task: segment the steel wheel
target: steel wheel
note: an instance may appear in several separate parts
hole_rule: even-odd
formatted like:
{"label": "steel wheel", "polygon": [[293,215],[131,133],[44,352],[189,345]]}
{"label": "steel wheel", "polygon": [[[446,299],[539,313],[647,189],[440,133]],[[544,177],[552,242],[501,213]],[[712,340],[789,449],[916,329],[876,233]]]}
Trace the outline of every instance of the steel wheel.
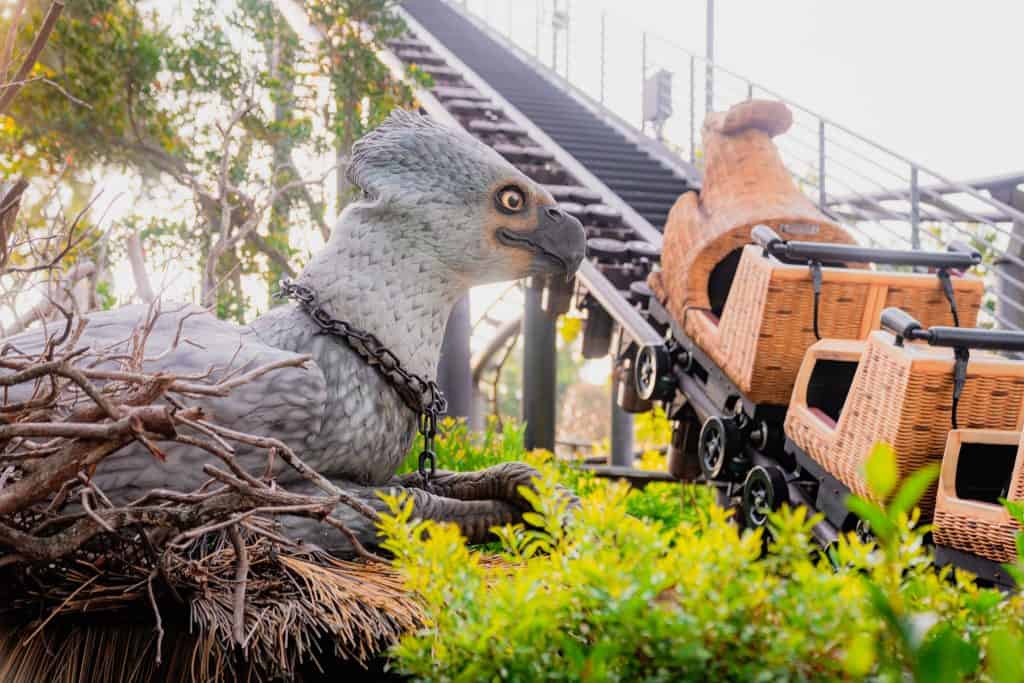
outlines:
{"label": "steel wheel", "polygon": [[634,379],[639,396],[646,400],[667,401],[672,399],[675,393],[674,383],[671,374],[671,363],[664,349],[656,347],[645,346],[637,352],[634,363]]}
{"label": "steel wheel", "polygon": [[767,523],[770,513],[778,509],[782,503],[788,500],[787,486],[784,474],[779,468],[772,466],[755,466],[750,471],[743,486],[742,507],[744,519],[748,526],[754,528],[762,527]]}
{"label": "steel wheel", "polygon": [[729,458],[732,447],[730,443],[730,431],[721,417],[713,416],[707,419],[702,427],[698,442],[698,451],[701,470],[708,481],[718,479],[721,475]]}

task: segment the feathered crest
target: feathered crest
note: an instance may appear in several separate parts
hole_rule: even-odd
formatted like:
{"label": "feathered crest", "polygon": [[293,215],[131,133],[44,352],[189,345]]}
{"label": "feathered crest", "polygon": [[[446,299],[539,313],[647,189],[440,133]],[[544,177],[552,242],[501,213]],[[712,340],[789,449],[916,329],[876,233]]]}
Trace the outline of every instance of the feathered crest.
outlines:
{"label": "feathered crest", "polygon": [[505,173],[512,169],[496,152],[461,130],[449,127],[430,117],[402,109],[395,109],[384,122],[355,143],[347,170],[348,180],[374,197],[385,191],[391,193],[441,193],[454,190],[462,191],[475,189],[489,182],[498,173]]}

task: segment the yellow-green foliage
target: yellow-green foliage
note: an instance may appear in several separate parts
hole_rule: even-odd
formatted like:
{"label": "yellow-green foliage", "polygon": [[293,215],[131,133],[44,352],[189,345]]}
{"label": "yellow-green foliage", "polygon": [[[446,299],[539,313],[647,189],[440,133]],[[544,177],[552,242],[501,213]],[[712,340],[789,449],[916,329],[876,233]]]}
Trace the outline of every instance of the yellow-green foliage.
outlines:
{"label": "yellow-green foliage", "polygon": [[[582,478],[547,457],[529,456],[541,469],[530,525],[501,528],[500,563],[465,545],[454,526],[411,521],[411,507],[397,498],[388,501],[392,511],[381,527],[408,585],[423,599],[431,622],[403,639],[393,652],[396,667],[420,680],[448,681],[621,680],[669,681],[684,680],[844,680],[921,681],[992,680],[1004,683],[1024,680],[1020,663],[1022,599],[975,587],[968,577],[933,570],[914,512],[907,513],[906,499],[934,476],[929,472],[895,493],[888,507],[859,503],[882,529],[877,545],[852,535],[842,537],[829,558],[819,551],[809,532],[815,521],[802,510],[784,509],[773,518],[772,540],[767,543],[761,532],[741,532],[706,495],[684,492],[687,514],[656,514],[645,520],[629,512],[639,495],[623,485]],[[583,505],[570,514],[556,491],[556,483],[578,485]],[[888,450],[880,449],[872,459],[873,476],[886,481]],[[471,439],[464,451],[476,466],[491,464]],[[678,494],[661,504],[681,508]]]}

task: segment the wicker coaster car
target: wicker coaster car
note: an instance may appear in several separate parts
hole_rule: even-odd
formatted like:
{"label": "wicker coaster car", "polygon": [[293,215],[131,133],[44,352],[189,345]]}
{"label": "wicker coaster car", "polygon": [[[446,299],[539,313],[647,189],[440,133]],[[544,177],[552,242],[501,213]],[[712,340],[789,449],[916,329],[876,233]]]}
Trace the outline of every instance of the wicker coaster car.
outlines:
{"label": "wicker coaster car", "polygon": [[984,429],[963,429],[950,431],[946,444],[936,499],[933,533],[937,563],[960,566],[993,583],[1009,586],[1014,582],[1001,565],[1017,559],[1016,536],[1021,529],[999,500],[1024,501],[1024,445],[1021,432]]}
{"label": "wicker coaster car", "polygon": [[[707,166],[700,195],[685,193],[672,209],[665,232],[661,272],[652,274],[650,284],[654,294],[689,339],[698,346],[752,404],[783,406],[788,402],[803,354],[819,338],[862,339],[876,327],[881,310],[888,306],[904,307],[930,326],[954,323],[947,295],[951,286],[962,324],[974,326],[983,293],[983,282],[954,271],[976,265],[978,257],[950,256],[918,258],[920,253],[859,248],[847,232],[817,209],[795,185],[771,138],[789,129],[793,117],[783,103],[753,100],[707,118],[703,131]],[[945,284],[932,274],[877,272],[863,268],[868,263],[935,267],[952,276]],[[751,231],[760,225],[762,248],[751,246]],[[808,248],[810,243],[827,243],[831,248],[815,251]]]}
{"label": "wicker coaster car", "polygon": [[[815,505],[840,529],[849,527],[851,520],[842,501],[847,492],[872,498],[865,479],[864,466],[874,445],[882,441],[893,445],[901,478],[943,457],[950,431],[959,428],[1020,431],[1024,417],[1024,362],[985,351],[1024,351],[1024,333],[951,327],[926,327],[903,311],[890,307],[880,316],[884,331],[873,332],[866,341],[825,340],[814,345],[808,352],[800,370],[785,423],[786,451],[819,483]],[[934,489],[920,501],[923,521],[929,521],[936,506]]]}
{"label": "wicker coaster car", "polygon": [[[676,477],[687,480],[699,477],[726,485],[728,497],[753,495],[749,489],[758,483],[749,481],[757,459],[751,451],[771,457],[782,455],[782,426],[802,366],[806,367],[808,349],[842,350],[848,363],[827,365],[833,374],[815,376],[815,385],[824,394],[823,405],[837,394],[836,386],[845,381],[848,388],[863,346],[860,342],[878,328],[883,306],[898,302],[933,324],[975,324],[982,295],[982,281],[960,274],[980,261],[980,255],[964,245],[953,244],[947,252],[906,251],[864,248],[846,244],[786,241],[765,225],[756,227],[752,236],[757,245],[745,246],[734,283],[720,319],[698,308],[689,310],[683,321],[671,320],[673,335],[685,360],[685,374],[678,381],[701,423],[695,446],[677,458],[670,449],[670,466],[679,461]],[[934,270],[930,273],[879,271],[822,265],[835,263],[900,265]],[[760,485],[777,503],[786,499],[771,468]],[[815,403],[817,424],[831,413]],[[749,524],[760,525],[763,514],[748,518]],[[649,365],[638,355],[637,372]],[[648,303],[649,309],[657,313],[657,305]]]}
{"label": "wicker coaster car", "polygon": [[[717,483],[725,499],[760,498],[748,489],[760,487],[763,499],[778,505],[785,497],[778,470],[757,464],[757,456],[784,457],[782,427],[793,387],[806,350],[820,338],[861,340],[877,329],[880,312],[887,306],[902,306],[929,325],[975,324],[983,293],[983,281],[963,273],[980,261],[980,255],[962,244],[951,245],[949,253],[860,248],[845,230],[816,208],[795,185],[771,138],[789,129],[793,116],[782,103],[752,100],[707,118],[703,130],[706,165],[701,194],[687,193],[674,206],[666,226],[660,269],[648,279],[654,296],[647,305],[654,324],[671,331],[671,356],[642,348],[634,365],[640,397],[672,402],[671,390],[658,396],[658,386],[675,382],[685,402],[667,406],[676,425],[668,464],[673,475],[684,480],[702,479]],[[903,267],[902,272],[872,270],[872,264]],[[749,515],[748,523],[757,524],[762,515]]]}

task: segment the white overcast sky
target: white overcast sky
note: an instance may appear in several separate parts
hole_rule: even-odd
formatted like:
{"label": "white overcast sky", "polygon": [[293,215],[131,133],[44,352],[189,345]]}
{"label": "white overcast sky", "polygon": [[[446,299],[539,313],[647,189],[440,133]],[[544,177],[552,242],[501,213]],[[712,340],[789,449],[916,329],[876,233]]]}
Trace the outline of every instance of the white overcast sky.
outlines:
{"label": "white overcast sky", "polygon": [[[816,110],[937,171],[960,178],[1024,170],[1024,2],[1017,0],[859,0],[852,2],[833,0],[719,0],[716,4],[716,60]],[[702,14],[699,1],[629,0],[635,15],[649,11],[655,27],[682,20],[680,9],[689,6],[689,14]],[[688,35],[687,43],[703,45],[700,35]]]}
{"label": "white overcast sky", "polygon": [[[716,0],[715,61],[938,172],[959,179],[1024,170],[1024,0]],[[639,61],[621,57],[623,52],[638,52],[636,33],[628,29],[630,23],[667,37],[703,55],[705,47],[704,0],[571,0],[572,20],[585,24],[571,39],[577,47],[594,38],[602,8],[609,10],[609,39],[621,52],[609,66],[608,86],[620,91],[638,70]],[[474,11],[518,28],[521,42],[532,42],[533,8],[537,0],[470,0]],[[549,9],[552,0],[539,0]]]}

